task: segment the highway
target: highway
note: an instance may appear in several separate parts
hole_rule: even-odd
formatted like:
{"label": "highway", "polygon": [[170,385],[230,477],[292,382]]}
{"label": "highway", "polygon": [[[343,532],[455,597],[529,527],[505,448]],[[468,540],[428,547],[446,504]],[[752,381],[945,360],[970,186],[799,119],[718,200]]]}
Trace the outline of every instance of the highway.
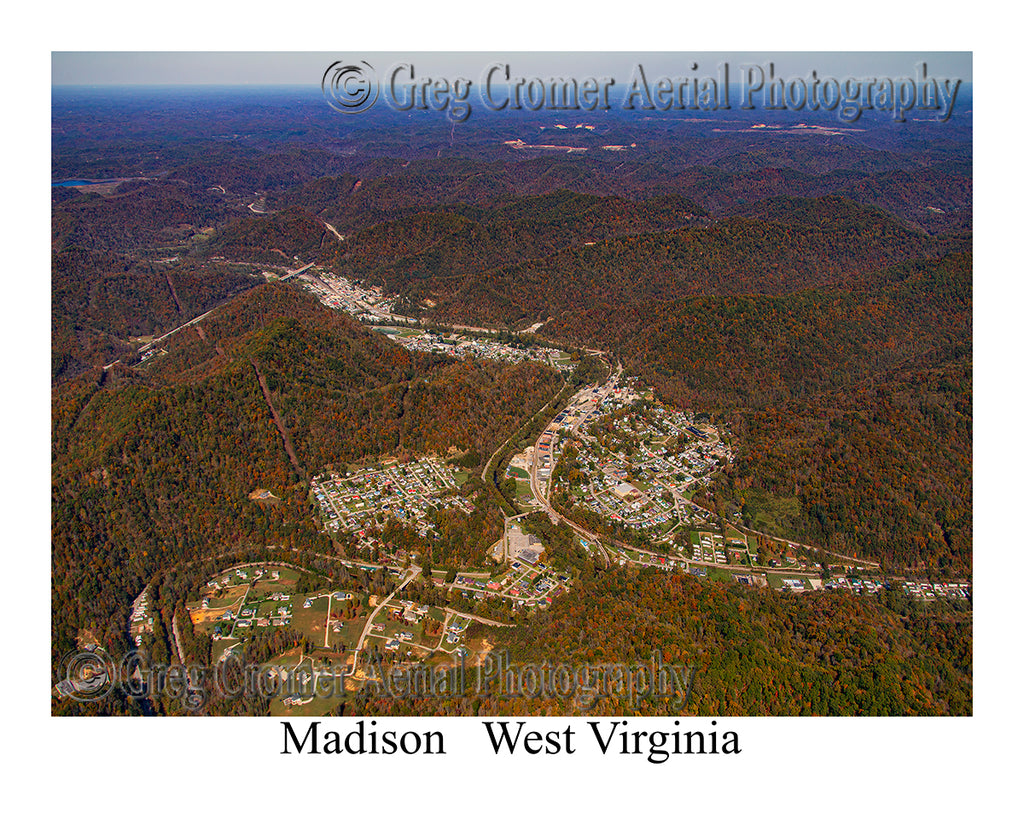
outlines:
{"label": "highway", "polygon": [[[588,542],[593,542],[604,560],[607,567],[611,560],[599,536],[585,529],[556,511],[548,502],[547,494],[540,489],[537,474],[538,463],[540,456],[539,446],[541,437],[552,429],[550,423],[540,434],[534,444],[534,452],[529,464],[530,484],[531,492],[536,500],[548,514],[552,522],[562,521]],[[595,406],[615,389],[623,370],[621,362],[619,362],[615,373],[608,378],[604,385],[596,384],[584,386],[568,401],[567,406],[572,406],[583,400],[583,394],[593,391],[595,395],[590,400]],[[551,471],[553,472],[555,464],[552,451]],[[576,424],[577,428],[582,420]],[[548,484],[550,487],[550,474]]]}
{"label": "highway", "polygon": [[311,262],[295,270],[290,270],[284,275],[279,278],[280,282],[286,281],[306,271],[314,266],[314,262]]}

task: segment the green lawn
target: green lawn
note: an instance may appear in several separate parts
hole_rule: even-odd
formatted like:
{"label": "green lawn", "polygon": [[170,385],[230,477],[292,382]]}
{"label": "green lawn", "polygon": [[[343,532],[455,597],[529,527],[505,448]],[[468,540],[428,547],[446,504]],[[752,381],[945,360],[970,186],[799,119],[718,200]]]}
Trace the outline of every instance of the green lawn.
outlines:
{"label": "green lawn", "polygon": [[529,481],[517,480],[517,498],[527,499],[533,497],[530,487]]}
{"label": "green lawn", "polygon": [[[329,634],[328,644],[332,650],[339,651],[343,647],[347,650],[354,648],[358,641],[365,623],[365,616],[354,619],[343,621],[332,621]],[[323,628],[321,627],[319,634],[319,641],[317,645],[321,647],[324,645]],[[337,631],[333,630],[336,623],[341,623],[341,628]]]}
{"label": "green lawn", "polygon": [[[225,608],[230,608],[234,609],[245,593],[246,587],[237,587],[237,591],[233,590],[226,593],[222,591],[214,596],[209,594],[203,595],[209,602],[208,607],[212,609]],[[187,607],[191,609],[198,608],[202,599],[187,603]]]}
{"label": "green lawn", "polygon": [[[301,665],[296,666],[299,659],[298,649],[292,649],[272,659],[266,666],[287,669],[289,681],[277,679],[281,689],[279,695],[272,700],[270,710],[272,716],[321,716],[335,709],[345,699],[343,673],[345,669],[344,654],[329,654],[325,656],[320,652],[304,656]],[[290,695],[297,695],[304,698],[313,694],[311,702],[300,705],[286,706],[282,699]],[[304,671],[312,675],[315,669],[318,673],[316,685],[311,678],[303,687],[293,675]],[[331,678],[321,676],[324,671],[338,672]]]}
{"label": "green lawn", "polygon": [[213,664],[216,664],[225,651],[231,647],[238,644],[240,641],[236,639],[224,639],[222,640],[214,641],[212,645],[211,656]]}
{"label": "green lawn", "polygon": [[725,534],[726,540],[738,540],[747,543],[747,539],[745,535],[734,528],[727,525]]}

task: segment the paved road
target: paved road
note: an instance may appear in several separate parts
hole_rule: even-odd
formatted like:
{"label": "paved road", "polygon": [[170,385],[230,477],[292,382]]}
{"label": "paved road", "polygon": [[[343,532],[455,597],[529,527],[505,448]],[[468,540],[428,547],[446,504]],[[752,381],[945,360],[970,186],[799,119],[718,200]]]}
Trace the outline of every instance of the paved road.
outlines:
{"label": "paved road", "polygon": [[[541,433],[534,444],[534,456],[530,464],[530,488],[535,499],[547,513],[553,522],[563,521],[578,534],[594,544],[605,561],[606,566],[610,565],[611,560],[599,536],[585,529],[556,511],[547,500],[546,493],[541,492],[537,478],[537,469],[539,458],[539,445],[540,439],[550,428],[550,423]],[[594,396],[598,402],[614,389],[623,369],[620,361],[616,372],[610,376],[603,386],[598,384],[590,385],[580,388],[569,401],[567,406],[574,404],[584,392],[595,390],[600,391]],[[556,462],[552,459],[551,469],[552,473]]]}
{"label": "paved road", "polygon": [[326,228],[340,241],[344,241],[345,237],[336,230],[333,225],[324,221],[323,223]]}
{"label": "paved road", "polygon": [[156,338],[149,342],[142,345],[139,349],[140,352],[144,351],[165,340],[182,329],[197,323],[212,313],[216,308],[210,310],[173,329],[161,336]]}
{"label": "paved road", "polygon": [[366,638],[370,631],[375,618],[388,602],[410,582],[418,576],[422,571],[421,567],[415,564],[410,567],[411,573],[395,590],[381,601],[368,618],[365,625],[353,654],[353,659],[352,670],[348,676],[354,673],[358,663],[358,653],[362,648]]}
{"label": "paved road", "polygon": [[283,276],[278,279],[282,282],[286,281],[300,274],[313,267],[314,263],[311,262],[295,270],[290,270]]}
{"label": "paved road", "polygon": [[[458,616],[496,627],[515,627],[515,624],[504,623],[485,618],[474,614],[470,614],[462,612],[446,607],[445,610],[449,615]],[[447,627],[447,618],[446,625]]]}

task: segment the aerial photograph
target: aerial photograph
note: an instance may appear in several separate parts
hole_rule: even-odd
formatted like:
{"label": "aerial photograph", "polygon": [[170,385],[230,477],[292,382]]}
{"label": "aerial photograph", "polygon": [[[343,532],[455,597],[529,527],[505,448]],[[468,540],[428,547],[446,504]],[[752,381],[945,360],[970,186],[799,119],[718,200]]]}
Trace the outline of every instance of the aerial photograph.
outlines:
{"label": "aerial photograph", "polygon": [[[973,460],[973,56],[971,52],[745,52],[355,51],[323,52],[53,52],[50,109],[50,715],[97,716],[349,718],[400,730],[424,717],[524,718],[655,718],[678,731],[666,753],[728,752],[730,737],[712,717],[970,717],[974,711]],[[374,741],[426,749],[434,736],[374,734]],[[601,746],[625,722],[595,726]]]}

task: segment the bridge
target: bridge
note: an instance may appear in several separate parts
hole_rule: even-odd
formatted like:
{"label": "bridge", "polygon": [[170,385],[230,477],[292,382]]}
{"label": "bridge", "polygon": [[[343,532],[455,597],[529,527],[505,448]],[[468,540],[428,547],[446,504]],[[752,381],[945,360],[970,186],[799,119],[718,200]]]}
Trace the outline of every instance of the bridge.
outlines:
{"label": "bridge", "polygon": [[280,278],[279,281],[286,281],[300,274],[313,267],[314,263],[310,262],[304,266],[294,271],[290,271],[285,275]]}

